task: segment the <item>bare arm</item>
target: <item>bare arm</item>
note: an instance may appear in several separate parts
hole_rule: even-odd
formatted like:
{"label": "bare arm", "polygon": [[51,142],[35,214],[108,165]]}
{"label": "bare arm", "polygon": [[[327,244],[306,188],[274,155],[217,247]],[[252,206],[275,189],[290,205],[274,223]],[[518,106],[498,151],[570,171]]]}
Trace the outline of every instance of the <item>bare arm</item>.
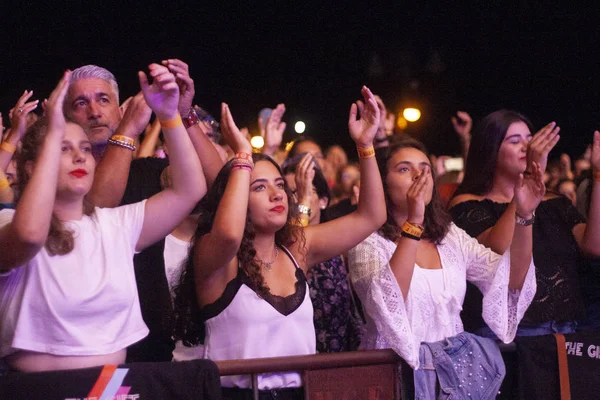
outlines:
{"label": "bare arm", "polygon": [[516,206],[514,201],[512,201],[493,227],[489,228],[478,236],[477,239],[480,243],[489,248],[497,254],[504,254],[511,244],[511,242],[515,233],[515,220]]}
{"label": "bare arm", "polygon": [[[33,95],[33,91],[28,91],[26,90],[17,102],[13,109],[10,111],[9,116],[11,120],[11,128],[7,132],[3,140],[10,146],[16,148],[24,135],[28,127],[27,116],[37,108],[39,102],[38,100],[28,101]],[[7,151],[3,149],[0,149],[0,169],[5,172],[13,156],[14,151]]]}
{"label": "bare arm", "polygon": [[154,153],[158,140],[160,132],[160,126],[159,122],[156,118],[146,130],[146,134],[143,140],[140,144],[136,157],[137,158],[142,158],[153,157]]}
{"label": "bare arm", "polygon": [[[281,120],[285,112],[285,105],[282,103],[277,105],[275,109],[274,108],[265,124],[264,137],[265,142],[261,152],[270,156],[274,157],[281,145],[284,132],[287,124]],[[262,119],[259,117],[259,126],[262,126]]]}
{"label": "bare arm", "polygon": [[592,183],[592,192],[588,214],[587,224],[578,224],[573,229],[574,236],[579,245],[580,249],[586,253],[597,257],[600,256],[600,182],[597,177],[600,171],[600,131],[594,132],[594,142],[592,148],[592,155],[591,160],[593,172]]}
{"label": "bare arm", "polygon": [[[94,183],[88,197],[93,204],[99,207],[116,207],[120,204],[126,189],[130,168],[131,161],[133,160],[133,152],[126,148],[115,145],[107,146],[102,159],[97,165],[95,172]],[[135,139],[137,138],[149,121],[152,111],[145,101],[142,92],[132,98],[114,135],[120,135]]]}
{"label": "bare arm", "polygon": [[62,110],[63,103],[69,84],[70,72],[65,72],[62,79],[51,95],[48,102],[48,127],[36,161],[32,166],[31,177],[21,196],[11,223],[0,230],[0,269],[5,270],[10,270],[26,263],[34,257],[45,244],[49,231],[54,206],[61,155],[62,141],[64,137],[66,124]]}
{"label": "bare arm", "polygon": [[174,77],[166,67],[153,63],[149,68],[154,83],[149,84],[147,77],[143,72],[139,72],[140,83],[146,103],[152,108],[159,120],[170,122],[161,123],[163,132],[171,153],[170,164],[172,176],[172,186],[148,199],[146,203],[143,227],[135,249],[139,251],[154,243],[169,234],[191,211],[195,205],[206,192],[206,184],[202,172],[202,168],[183,125],[177,107],[179,96],[179,90]]}
{"label": "bare arm", "polygon": [[461,146],[461,151],[463,159],[466,161],[470,145],[471,138],[472,120],[470,116],[467,112],[462,111],[458,111],[455,116],[451,117],[451,121],[454,129],[458,136]]}
{"label": "bare arm", "polygon": [[[228,182],[216,212],[211,231],[197,240],[195,248],[194,258],[195,278],[200,281],[210,280],[217,271],[226,276],[222,281],[227,281],[226,277],[234,276],[238,266],[232,262],[238,251],[242,240],[245,227],[248,204],[250,181],[250,171],[243,168],[233,168],[230,174]],[[251,153],[252,149],[250,144],[236,126],[227,105],[222,104],[222,130],[227,142],[231,145],[235,152]]]}
{"label": "bare arm", "polygon": [[187,130],[193,146],[202,165],[207,184],[210,188],[216,177],[222,168],[224,164],[220,156],[215,147],[207,135],[203,131],[199,124],[192,124]]}
{"label": "bare arm", "polygon": [[[344,217],[322,224],[306,227],[305,232],[306,236],[307,254],[306,266],[309,267],[336,255],[345,252],[359,243],[380,227],[386,220],[386,211],[383,187],[376,160],[373,155],[367,158],[360,157],[360,187],[359,204],[356,211]],[[371,148],[379,125],[379,110],[375,98],[368,88],[363,87],[362,91],[365,103],[360,120],[356,120],[357,105],[353,104],[350,111],[349,125],[351,136],[359,148]],[[340,232],[345,232],[341,236]]]}
{"label": "bare arm", "polygon": [[[514,290],[520,290],[523,286],[528,271],[531,264],[532,254],[532,225],[525,226],[519,223],[514,222],[514,232],[510,248],[510,258],[511,264],[510,268],[509,289]],[[533,162],[531,168],[531,174],[526,177],[521,175],[515,189],[514,201],[516,209],[516,214],[521,218],[528,220],[534,219],[534,211],[542,200],[545,193],[545,187],[542,169],[538,163]]]}
{"label": "bare arm", "polygon": [[[211,186],[223,165],[223,162],[206,133],[202,129],[201,123],[191,125],[187,130],[197,154],[203,167],[205,178],[208,186]],[[169,59],[162,62],[176,78],[176,81],[180,90],[180,95],[178,108],[182,116],[186,115],[190,112],[195,94],[195,87],[194,82],[190,75],[189,66],[184,62],[178,59]]]}
{"label": "bare arm", "polygon": [[[513,200],[502,215],[498,220],[495,225],[487,229],[479,235],[477,237],[478,242],[498,254],[504,254],[510,246],[514,234],[515,216],[516,207]],[[449,207],[451,208],[463,202],[475,199],[479,201],[480,197],[469,194],[462,194],[453,198]]]}
{"label": "bare arm", "polygon": [[[395,277],[404,299],[406,300],[409,292],[415,265],[417,252],[420,242],[410,237],[401,236],[397,241],[397,247],[389,262],[391,270]],[[433,180],[429,168],[425,168],[421,172],[417,180],[412,184],[407,193],[408,212],[407,221],[413,224],[417,224],[422,225],[424,221],[425,209],[425,197],[429,195],[433,189]]]}

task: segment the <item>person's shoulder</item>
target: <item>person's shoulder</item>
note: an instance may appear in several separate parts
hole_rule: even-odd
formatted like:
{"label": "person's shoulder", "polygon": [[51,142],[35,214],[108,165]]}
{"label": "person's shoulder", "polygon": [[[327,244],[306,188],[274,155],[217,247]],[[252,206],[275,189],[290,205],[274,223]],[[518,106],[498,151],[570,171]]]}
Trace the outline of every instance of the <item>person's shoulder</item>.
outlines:
{"label": "person's shoulder", "polygon": [[463,193],[465,194],[460,194],[451,199],[448,206],[449,209],[459,204],[463,203],[467,201],[481,201],[485,199],[485,197],[483,196],[467,193]]}
{"label": "person's shoulder", "polygon": [[564,196],[557,194],[553,192],[546,192],[546,194],[544,196],[543,201],[552,200],[558,198],[560,198],[564,197]]}

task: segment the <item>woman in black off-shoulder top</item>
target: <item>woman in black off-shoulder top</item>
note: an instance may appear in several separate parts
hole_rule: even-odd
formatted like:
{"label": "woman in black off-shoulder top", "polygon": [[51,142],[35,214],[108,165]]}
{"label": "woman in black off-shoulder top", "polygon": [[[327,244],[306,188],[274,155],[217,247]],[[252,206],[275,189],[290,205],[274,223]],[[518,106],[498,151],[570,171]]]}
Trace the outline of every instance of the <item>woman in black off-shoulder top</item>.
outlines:
{"label": "woman in black off-shoulder top", "polygon": [[[549,194],[539,205],[534,215],[520,216],[516,214],[513,198],[513,188],[522,173],[526,173],[532,162],[537,162],[545,169],[548,154],[557,142],[559,130],[555,123],[548,124],[532,138],[531,125],[527,118],[513,111],[499,110],[485,117],[473,134],[463,181],[450,205],[454,222],[481,243],[501,254],[508,249],[515,224],[533,224],[533,255],[536,268],[537,293],[519,326],[516,336],[525,336],[573,332],[577,326],[576,321],[585,318],[585,309],[578,272],[582,252],[596,256],[600,255],[600,185],[594,184],[593,200],[588,215],[589,223],[566,198]],[[487,336],[493,335],[481,318],[481,295],[475,287],[468,287],[462,316],[466,329]],[[595,169],[600,167],[600,134],[596,131],[594,139],[594,153],[592,163]]]}

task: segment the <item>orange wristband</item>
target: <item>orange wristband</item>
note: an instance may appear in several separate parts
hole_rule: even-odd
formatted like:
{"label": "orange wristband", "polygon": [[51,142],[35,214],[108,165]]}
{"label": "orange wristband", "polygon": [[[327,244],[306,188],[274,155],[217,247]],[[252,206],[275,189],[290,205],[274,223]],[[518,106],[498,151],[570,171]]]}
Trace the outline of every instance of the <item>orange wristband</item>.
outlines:
{"label": "orange wristband", "polygon": [[10,187],[10,184],[7,178],[5,177],[1,179],[0,180],[0,190],[6,189],[6,188]]}
{"label": "orange wristband", "polygon": [[594,172],[594,180],[596,181],[600,181],[600,172]]}
{"label": "orange wristband", "polygon": [[359,158],[366,159],[364,158],[369,158],[375,156],[375,151],[373,146],[366,148],[357,147],[358,154]]}
{"label": "orange wristband", "polygon": [[1,149],[8,152],[12,154],[16,151],[16,146],[15,146],[10,143],[6,141],[4,141],[0,146]]}
{"label": "orange wristband", "polygon": [[120,135],[113,135],[112,134],[111,139],[121,142],[124,142],[134,147],[135,143],[134,139],[131,138],[126,136]]}
{"label": "orange wristband", "polygon": [[159,120],[159,122],[162,128],[167,129],[172,129],[178,127],[179,125],[183,125],[183,123],[180,115],[178,114],[177,116],[171,119],[167,120]]}

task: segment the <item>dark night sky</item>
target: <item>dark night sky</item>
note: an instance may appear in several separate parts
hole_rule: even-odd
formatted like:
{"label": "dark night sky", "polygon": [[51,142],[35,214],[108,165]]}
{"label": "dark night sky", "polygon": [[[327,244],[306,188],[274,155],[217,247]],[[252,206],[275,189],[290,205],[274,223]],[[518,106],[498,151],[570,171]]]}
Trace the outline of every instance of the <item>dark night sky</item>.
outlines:
{"label": "dark night sky", "polygon": [[[360,86],[366,84],[383,97],[389,108],[396,109],[411,98],[418,102],[425,115],[408,132],[422,139],[434,153],[455,153],[459,149],[448,119],[457,108],[469,111],[476,120],[497,108],[515,108],[531,118],[536,128],[555,119],[563,129],[558,150],[576,155],[582,152],[599,120],[598,30],[594,20],[595,10],[577,8],[570,4],[552,8],[539,2],[521,1],[507,8],[481,1],[458,7],[416,4],[370,5],[366,2],[343,6],[280,2],[267,5],[187,2],[180,5],[147,2],[142,6],[104,5],[91,9],[90,2],[50,4],[2,11],[5,36],[0,83],[0,108],[5,116],[24,89],[33,89],[40,98],[46,97],[64,69],[94,62],[111,70],[119,81],[122,99],[139,91],[135,72],[153,61],[175,56],[188,62],[196,85],[196,102],[216,114],[221,100],[228,102],[239,125],[254,127],[259,108],[286,102],[287,137],[292,138],[292,122],[300,118],[308,124],[307,133],[325,145],[338,142],[351,149],[346,127],[349,104],[358,97]],[[438,53],[444,68],[440,73],[430,72],[432,54]],[[410,90],[410,82],[418,82],[418,88]],[[372,75],[374,68],[382,74]]]}

